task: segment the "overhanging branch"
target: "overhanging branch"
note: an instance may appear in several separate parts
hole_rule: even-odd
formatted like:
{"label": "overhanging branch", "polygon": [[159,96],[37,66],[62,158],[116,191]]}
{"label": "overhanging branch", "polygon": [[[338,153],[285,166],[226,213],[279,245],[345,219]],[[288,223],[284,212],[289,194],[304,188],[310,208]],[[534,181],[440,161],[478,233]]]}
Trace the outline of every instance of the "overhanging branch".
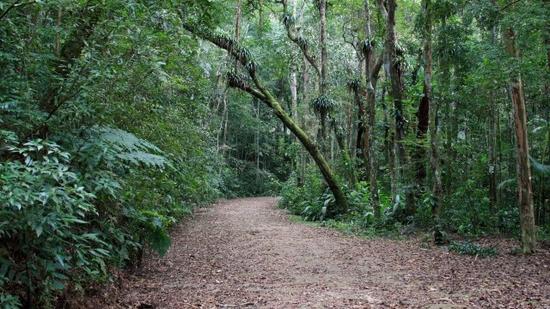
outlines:
{"label": "overhanging branch", "polygon": [[225,50],[245,68],[251,75],[256,73],[256,63],[253,61],[249,51],[244,48],[237,43],[233,39],[225,37],[221,35],[216,35],[211,33],[207,31],[203,31],[189,24],[183,23],[182,27],[200,38],[210,42],[219,47]]}
{"label": "overhanging branch", "polygon": [[306,39],[301,36],[298,32],[295,26],[295,17],[288,13],[288,5],[287,0],[283,0],[279,3],[282,3],[284,12],[283,23],[285,27],[287,34],[288,38],[299,47],[302,53],[306,59],[315,70],[318,76],[321,77],[321,71],[315,55],[311,53],[309,48],[309,44]]}

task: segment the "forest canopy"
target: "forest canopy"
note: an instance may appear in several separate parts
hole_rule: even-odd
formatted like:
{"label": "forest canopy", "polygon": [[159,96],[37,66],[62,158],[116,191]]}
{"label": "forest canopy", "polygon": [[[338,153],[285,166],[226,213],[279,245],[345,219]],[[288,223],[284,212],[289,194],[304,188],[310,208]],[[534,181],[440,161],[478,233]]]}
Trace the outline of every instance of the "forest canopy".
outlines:
{"label": "forest canopy", "polygon": [[111,269],[139,267],[144,251],[152,250],[164,255],[170,245],[169,229],[195,209],[223,197],[280,196],[279,206],[308,220],[336,222],[373,234],[398,233],[406,227],[431,233],[434,243],[446,244],[450,234],[465,237],[495,235],[519,239],[521,253],[532,254],[550,235],[550,101],[550,33],[548,4],[541,0],[348,0],[214,0],[148,1],[90,0],[12,1],[0,2],[0,308],[47,307],[63,301],[63,293],[87,290],[88,285],[110,281]]}

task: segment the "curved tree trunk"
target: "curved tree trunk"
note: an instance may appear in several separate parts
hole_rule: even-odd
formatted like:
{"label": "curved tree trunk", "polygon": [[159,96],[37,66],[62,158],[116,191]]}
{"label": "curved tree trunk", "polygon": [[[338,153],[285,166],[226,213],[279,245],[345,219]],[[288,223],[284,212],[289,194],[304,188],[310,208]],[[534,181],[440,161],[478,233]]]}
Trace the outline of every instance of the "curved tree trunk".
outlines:
{"label": "curved tree trunk", "polygon": [[279,102],[266,90],[261,87],[256,80],[256,84],[264,96],[262,100],[274,111],[274,113],[297,138],[306,149],[316,163],[322,174],[327,184],[334,196],[337,209],[329,210],[329,215],[343,213],[348,210],[348,205],[346,197],[334,175],[333,171],[315,143],[294,121],[284,110]]}
{"label": "curved tree trunk", "polygon": [[335,201],[335,208],[329,210],[328,216],[346,212],[348,208],[347,199],[326,159],[321,153],[316,143],[296,123],[285,111],[282,106],[272,94],[263,85],[256,75],[257,66],[251,58],[249,53],[240,48],[235,42],[219,36],[213,35],[207,31],[203,31],[183,22],[183,28],[227,51],[234,58],[239,61],[242,67],[245,68],[254,85],[250,85],[237,74],[230,74],[229,79],[229,85],[233,87],[249,93],[259,99],[267,105],[282,122],[298,139],[306,149],[317,165],[325,181],[333,194]]}

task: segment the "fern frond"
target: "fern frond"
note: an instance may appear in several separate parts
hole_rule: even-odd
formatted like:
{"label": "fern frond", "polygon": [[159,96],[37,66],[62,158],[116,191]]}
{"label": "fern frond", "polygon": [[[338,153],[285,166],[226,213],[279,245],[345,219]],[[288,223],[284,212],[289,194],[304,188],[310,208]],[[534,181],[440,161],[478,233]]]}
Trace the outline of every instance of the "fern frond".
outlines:
{"label": "fern frond", "polygon": [[171,167],[172,166],[170,162],[166,157],[162,156],[141,151],[134,151],[136,152],[122,153],[118,154],[117,157],[124,161],[128,162],[135,165],[143,165],[148,167],[157,168]]}
{"label": "fern frond", "polygon": [[549,175],[550,173],[550,165],[546,165],[540,162],[533,158],[534,157],[529,156],[529,158],[530,160],[534,171],[543,175]]}
{"label": "fern frond", "polygon": [[516,179],[512,178],[513,179],[508,179],[503,181],[499,184],[498,184],[497,188],[498,190],[502,190],[504,188],[508,186],[515,185],[516,181]]}
{"label": "fern frond", "polygon": [[120,129],[108,127],[95,127],[91,129],[94,138],[93,143],[99,146],[103,149],[108,149],[116,159],[132,165],[154,168],[159,168],[172,167],[170,160],[163,155],[163,151],[149,141],[142,139],[129,132]]}
{"label": "fern frond", "polygon": [[114,128],[106,127],[98,127],[94,129],[99,135],[99,139],[104,143],[108,144],[118,151],[125,151],[129,152],[140,151],[150,151],[159,153],[163,153],[158,147],[151,143],[143,139],[137,137],[133,134],[123,130]]}

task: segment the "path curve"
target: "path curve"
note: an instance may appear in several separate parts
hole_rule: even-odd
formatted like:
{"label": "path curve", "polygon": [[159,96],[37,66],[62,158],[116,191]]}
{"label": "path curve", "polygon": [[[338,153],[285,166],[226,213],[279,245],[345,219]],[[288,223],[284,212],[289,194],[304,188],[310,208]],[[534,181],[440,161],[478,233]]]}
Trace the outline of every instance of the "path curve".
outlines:
{"label": "path curve", "polygon": [[173,232],[172,247],[164,258],[147,258],[143,270],[126,283],[118,302],[119,306],[133,308],[399,308],[458,308],[469,307],[535,308],[550,307],[550,262],[548,253],[527,257],[506,255],[485,259],[460,256],[449,253],[443,248],[423,249],[417,241],[396,241],[384,239],[364,239],[347,236],[333,230],[292,222],[284,211],[276,208],[276,198],[250,198],[224,201],[200,210],[194,218],[179,225]]}

